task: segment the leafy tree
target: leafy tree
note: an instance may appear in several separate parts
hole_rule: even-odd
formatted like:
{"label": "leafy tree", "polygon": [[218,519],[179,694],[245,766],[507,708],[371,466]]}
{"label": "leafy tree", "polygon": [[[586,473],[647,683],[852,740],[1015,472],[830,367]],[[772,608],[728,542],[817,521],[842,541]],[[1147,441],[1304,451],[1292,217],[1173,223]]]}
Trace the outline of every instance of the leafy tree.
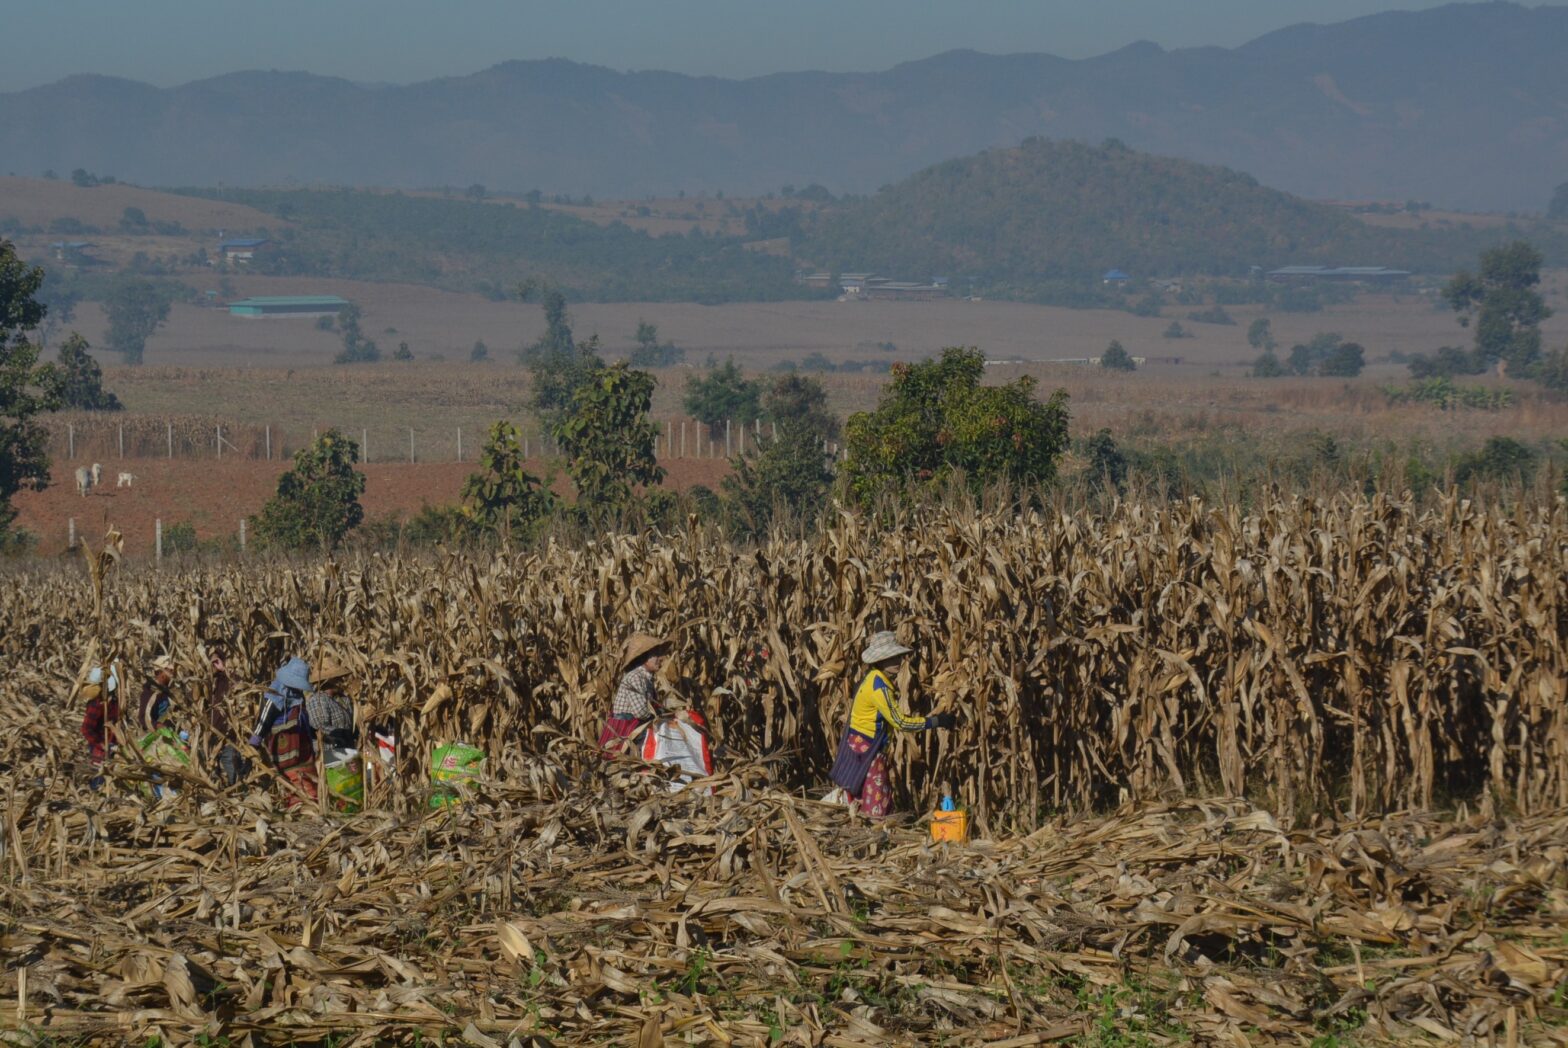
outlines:
{"label": "leafy tree", "polygon": [[149,222],[144,211],[138,207],[132,206],[126,206],[122,211],[120,222],[121,229],[127,232],[134,233],[145,232],[149,226]]}
{"label": "leafy tree", "polygon": [[1520,480],[1535,467],[1538,457],[1537,452],[1511,437],[1495,436],[1488,439],[1483,447],[1460,457],[1455,464],[1455,479],[1457,483],[1465,484],[1478,480],[1505,481]]}
{"label": "leafy tree", "polygon": [[1248,345],[1253,348],[1270,354],[1278,346],[1272,332],[1271,319],[1264,317],[1259,317],[1252,322],[1248,329],[1247,336]]}
{"label": "leafy tree", "polygon": [[1093,436],[1084,441],[1083,452],[1087,461],[1086,472],[1092,483],[1100,487],[1120,491],[1124,489],[1128,468],[1127,459],[1116,443],[1109,428],[1102,428]]}
{"label": "leafy tree", "polygon": [[1353,342],[1342,342],[1326,354],[1318,364],[1318,374],[1327,377],[1355,377],[1361,374],[1365,364],[1363,346]]}
{"label": "leafy tree", "polygon": [[486,187],[483,184],[475,183],[467,187],[464,195],[468,200],[476,202],[481,202],[485,200],[488,195]]}
{"label": "leafy tree", "polygon": [[147,340],[167,318],[173,298],[166,288],[145,279],[127,279],[118,282],[106,298],[104,304],[109,322],[107,341],[111,350],[121,353],[126,364],[138,365],[142,362]]}
{"label": "leafy tree", "polygon": [[734,472],[722,481],[725,519],[737,536],[760,538],[781,514],[790,514],[810,524],[825,508],[835,475],[824,443],[837,435],[837,421],[826,410],[826,393],[816,380],[788,374],[777,379],[763,401],[763,410],[777,428],[777,439],[766,439],[732,461]]}
{"label": "leafy tree", "polygon": [[101,367],[89,352],[90,346],[87,340],[79,334],[73,332],[59,350],[58,361],[61,400],[63,406],[77,410],[94,411],[123,411],[123,405],[115,395],[103,388]]}
{"label": "leafy tree", "polygon": [[706,376],[688,378],[683,403],[686,411],[695,419],[712,428],[720,426],[727,420],[733,420],[739,424],[749,424],[760,417],[762,387],[758,381],[745,379],[740,369],[731,358],[723,364],[711,368]]}
{"label": "leafy tree", "polygon": [[1433,356],[1417,355],[1408,362],[1408,369],[1414,378],[1423,379],[1440,377],[1447,378],[1462,375],[1472,375],[1484,373],[1487,369],[1486,359],[1479,351],[1463,349],[1459,347],[1445,346],[1439,348]]}
{"label": "leafy tree", "polygon": [[649,373],[633,370],[624,362],[593,370],[586,381],[573,389],[569,408],[558,415],[550,429],[566,458],[566,469],[577,491],[579,513],[592,520],[607,521],[631,506],[635,486],[659,485],[666,472],[657,464],[654,445],[660,430],[648,417],[655,381]]}
{"label": "leafy tree", "polygon": [[1251,372],[1252,376],[1266,378],[1279,377],[1286,374],[1286,370],[1275,353],[1270,349],[1262,353],[1254,362]]}
{"label": "leafy tree", "polygon": [[1292,375],[1307,376],[1321,374],[1321,366],[1324,360],[1337,350],[1343,342],[1342,337],[1336,333],[1329,332],[1316,334],[1308,343],[1293,345],[1287,360],[1287,366]]}
{"label": "leafy tree", "polygon": [[634,368],[669,367],[681,363],[685,356],[685,351],[669,341],[659,343],[656,325],[640,320],[634,338],[638,346],[630,356],[629,361]]}
{"label": "leafy tree", "polygon": [[1236,321],[1221,305],[1217,304],[1207,310],[1188,312],[1188,319],[1197,322],[1225,326],[1234,326]]}
{"label": "leafy tree", "polygon": [[1536,368],[1536,378],[1545,387],[1557,393],[1568,393],[1568,347],[1545,353]]}
{"label": "leafy tree", "polygon": [[316,330],[327,331],[333,331],[336,325],[336,317],[331,314],[325,314],[318,317],[315,323]]}
{"label": "leafy tree", "polygon": [[380,351],[375,342],[364,335],[361,327],[362,311],[356,304],[351,303],[338,313],[338,324],[341,332],[342,348],[334,359],[334,363],[339,364],[372,363],[380,360]]}
{"label": "leafy tree", "polygon": [[1516,373],[1523,374],[1536,363],[1541,351],[1540,324],[1552,314],[1534,288],[1539,284],[1542,254],[1524,240],[1483,251],[1476,274],[1461,270],[1443,289],[1444,298],[1460,317],[1461,326],[1468,326],[1473,315],[1475,320],[1475,348],[1488,367],[1500,361]]}
{"label": "leafy tree", "polygon": [[475,363],[485,363],[490,361],[490,355],[487,345],[481,340],[476,340],[470,352],[470,362]]}
{"label": "leafy tree", "polygon": [[47,309],[44,320],[38,331],[41,346],[46,346],[53,331],[73,321],[75,309],[83,297],[76,281],[66,279],[56,270],[45,271],[44,281],[36,296],[38,302]]}
{"label": "leafy tree", "polygon": [[1568,182],[1564,182],[1556,187],[1548,207],[1546,217],[1551,220],[1568,221]]}
{"label": "leafy tree", "polygon": [[581,343],[574,341],[568,315],[565,295],[559,288],[544,287],[533,280],[520,286],[519,295],[525,302],[535,290],[540,290],[547,328],[541,338],[520,353],[520,359],[531,366],[533,407],[548,424],[569,409],[576,391],[605,365],[598,353],[597,336]]}
{"label": "leafy tree", "polygon": [[1114,339],[1102,354],[1099,365],[1102,369],[1124,371],[1136,371],[1136,364],[1119,341]]}
{"label": "leafy tree", "polygon": [[36,296],[45,279],[43,269],[24,264],[9,241],[0,240],[0,547],[13,548],[21,545],[12,527],[16,515],[10,500],[19,490],[43,490],[50,478],[47,453],[48,437],[36,416],[57,409],[60,403],[58,375],[51,366],[38,364],[39,348],[25,337],[43,321],[46,309]]}
{"label": "leafy tree", "polygon": [[365,487],[365,476],[353,468],[359,460],[358,444],[333,427],[320,435],[315,443],[295,453],[293,468],[279,478],[276,494],[252,520],[256,537],[264,544],[283,549],[333,549],[363,520],[363,510],[358,500]]}
{"label": "leafy tree", "polygon": [[402,362],[410,362],[415,359],[407,341],[401,341],[397,349],[393,354],[392,360]]}
{"label": "leafy tree", "polygon": [[71,173],[71,181],[75,186],[85,188],[99,186],[99,180],[94,176],[83,168],[76,168]]}
{"label": "leafy tree", "polygon": [[1150,293],[1129,308],[1130,312],[1137,316],[1150,317],[1159,317],[1164,306],[1163,298],[1157,293]]}
{"label": "leafy tree", "polygon": [[876,411],[852,415],[847,426],[848,458],[844,469],[850,493],[864,504],[886,492],[907,493],[935,488],[956,472],[962,472],[974,491],[999,480],[1019,484],[1042,484],[1054,479],[1057,459],[1068,446],[1066,392],[1059,390],[1044,404],[1034,398],[1034,378],[1026,376],[1004,386],[981,386],[985,357],[977,348],[945,348],[940,358],[896,367]]}
{"label": "leafy tree", "polygon": [[526,472],[519,432],[512,423],[502,420],[491,425],[480,459],[481,470],[469,476],[461,489],[465,517],[482,527],[515,538],[528,537],[555,508],[555,498],[541,480]]}
{"label": "leafy tree", "polygon": [[1193,337],[1183,327],[1178,321],[1173,321],[1162,334],[1166,339],[1179,339]]}

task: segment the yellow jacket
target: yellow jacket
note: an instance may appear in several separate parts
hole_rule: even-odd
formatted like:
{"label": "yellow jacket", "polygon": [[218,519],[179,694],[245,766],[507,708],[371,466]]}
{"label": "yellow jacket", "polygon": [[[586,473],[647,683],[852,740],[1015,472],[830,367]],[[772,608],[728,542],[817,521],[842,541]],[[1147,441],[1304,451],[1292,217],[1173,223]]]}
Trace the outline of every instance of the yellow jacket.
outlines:
{"label": "yellow jacket", "polygon": [[928,727],[927,717],[906,717],[896,702],[891,684],[879,670],[871,669],[856,690],[849,718],[849,729],[869,739],[876,737],[886,726],[900,731],[919,731]]}

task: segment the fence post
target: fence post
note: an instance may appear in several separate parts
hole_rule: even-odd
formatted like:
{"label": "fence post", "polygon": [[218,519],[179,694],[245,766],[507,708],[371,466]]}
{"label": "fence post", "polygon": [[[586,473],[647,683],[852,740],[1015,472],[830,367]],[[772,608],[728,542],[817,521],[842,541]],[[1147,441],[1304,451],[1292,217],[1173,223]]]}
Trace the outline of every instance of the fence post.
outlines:
{"label": "fence post", "polygon": [[524,431],[523,438],[523,457],[525,461],[529,458],[529,435]]}
{"label": "fence post", "polygon": [[124,451],[124,441],[123,422],[118,427],[119,458],[123,460],[125,456]]}
{"label": "fence post", "polygon": [[266,427],[266,436],[265,440],[266,452],[267,461],[271,461],[272,457],[272,446],[270,430],[270,423]]}
{"label": "fence post", "polygon": [[368,428],[362,428],[361,456],[361,461],[365,463],[369,463],[368,444]]}
{"label": "fence post", "polygon": [[155,558],[156,562],[160,563],[163,555],[163,532],[161,518],[155,519]]}
{"label": "fence post", "polygon": [[457,460],[460,464],[462,461],[462,446],[461,427],[457,427]]}
{"label": "fence post", "polygon": [[744,424],[738,429],[738,451],[741,456],[745,455],[746,430]]}
{"label": "fence post", "polygon": [[773,441],[776,442],[778,438],[777,427],[776,421],[771,423],[771,436]]}
{"label": "fence post", "polygon": [[221,460],[222,448],[223,440],[221,430],[221,424],[216,425],[216,434],[217,438],[216,443],[216,457]]}
{"label": "fence post", "polygon": [[673,457],[673,422],[668,419],[666,424],[665,447],[666,457]]}
{"label": "fence post", "polygon": [[686,454],[686,421],[682,420],[680,435],[680,458],[685,458]]}
{"label": "fence post", "polygon": [[68,549],[74,550],[77,544],[75,519],[73,517],[68,519]]}
{"label": "fence post", "polygon": [[173,454],[172,425],[172,420],[166,423],[167,446],[168,458],[172,460]]}
{"label": "fence post", "polygon": [[246,528],[247,525],[246,518],[242,517],[239,521],[238,540],[239,550],[242,555],[246,552],[247,539]]}
{"label": "fence post", "polygon": [[725,454],[726,458],[730,458],[732,453],[731,434],[731,419],[725,419]]}
{"label": "fence post", "polygon": [[74,459],[74,424],[68,422],[68,459]]}
{"label": "fence post", "polygon": [[415,461],[415,441],[413,428],[409,426],[409,461],[412,465]]}

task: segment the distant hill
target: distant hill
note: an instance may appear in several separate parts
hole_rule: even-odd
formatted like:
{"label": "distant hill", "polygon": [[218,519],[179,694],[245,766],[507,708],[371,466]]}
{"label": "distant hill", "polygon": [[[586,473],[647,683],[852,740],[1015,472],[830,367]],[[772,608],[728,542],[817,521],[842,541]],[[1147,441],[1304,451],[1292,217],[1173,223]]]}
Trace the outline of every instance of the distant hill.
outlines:
{"label": "distant hill", "polygon": [[1518,236],[1533,238],[1554,260],[1568,260],[1568,230],[1535,222],[1429,231],[1374,227],[1335,206],[1307,201],[1261,185],[1253,177],[1221,167],[1133,151],[1122,145],[1029,139],[1021,145],[935,165],[873,195],[816,215],[796,250],[819,267],[841,271],[869,270],[907,278],[960,277],[994,293],[1008,289],[1028,297],[1044,284],[1091,282],[1107,269],[1120,268],[1140,276],[1244,276],[1253,265],[1268,268],[1297,263],[1382,265],[1440,274],[1471,263],[1480,247]]}
{"label": "distant hill", "polygon": [[306,73],[243,72],[164,89],[113,78],[82,76],[0,97],[0,156],[7,171],[31,175],[80,167],[145,184],[467,186],[621,197],[704,189],[746,194],[820,181],[836,192],[866,192],[937,162],[1036,135],[1097,141],[1114,136],[1136,149],[1234,167],[1300,196],[1342,199],[1412,199],[1474,210],[1542,210],[1568,172],[1568,9],[1486,2],[1280,30],[1240,47],[1167,51],[1146,43],[1080,62],[1038,54],[996,56],[956,51],[873,74],[791,73],[738,81],[655,72],[625,73],[563,61],[509,62],[475,74],[400,86],[368,86]]}

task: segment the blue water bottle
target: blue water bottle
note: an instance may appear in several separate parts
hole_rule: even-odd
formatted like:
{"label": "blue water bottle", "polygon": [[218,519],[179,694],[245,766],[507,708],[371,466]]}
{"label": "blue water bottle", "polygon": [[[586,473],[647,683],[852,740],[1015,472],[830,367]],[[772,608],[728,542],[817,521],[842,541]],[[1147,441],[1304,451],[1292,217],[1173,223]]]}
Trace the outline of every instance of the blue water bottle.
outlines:
{"label": "blue water bottle", "polygon": [[940,804],[940,810],[944,812],[951,812],[956,810],[956,805],[951,795],[944,794]]}

